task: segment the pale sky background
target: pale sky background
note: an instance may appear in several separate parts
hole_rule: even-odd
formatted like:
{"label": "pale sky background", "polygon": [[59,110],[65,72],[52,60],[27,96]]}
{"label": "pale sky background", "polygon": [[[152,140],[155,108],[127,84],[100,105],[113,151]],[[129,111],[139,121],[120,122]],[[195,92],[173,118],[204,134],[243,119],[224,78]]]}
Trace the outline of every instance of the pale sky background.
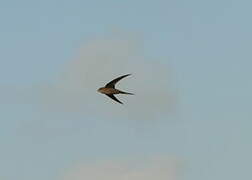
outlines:
{"label": "pale sky background", "polygon": [[[120,179],[122,171],[127,171],[126,176],[132,180],[150,177],[149,172],[158,176],[160,167],[168,167],[167,176],[160,171],[160,179],[208,180],[217,179],[226,180],[251,179],[252,125],[252,94],[251,72],[252,62],[251,45],[252,39],[251,8],[252,2],[248,0],[176,1],[145,1],[141,0],[115,1],[56,0],[52,1],[17,0],[9,1],[1,0],[0,5],[0,92],[1,101],[0,106],[0,180],[58,180],[83,179],[92,177],[92,173],[87,176],[83,172],[97,172],[109,168],[103,177]],[[140,93],[139,84],[146,88],[153,85],[153,81],[148,81],[148,77],[144,79],[141,74],[148,75],[150,65],[154,68],[154,77],[167,76],[167,86],[163,77],[154,82],[156,88],[152,87],[149,90],[151,100],[142,101],[147,95],[131,97],[122,97],[125,106],[117,105],[105,97],[96,93],[97,85],[120,74],[120,69],[112,67],[123,67],[122,73],[130,73],[134,75],[121,83],[121,87]],[[166,91],[176,98],[171,98],[175,105],[170,110],[170,104],[160,97],[160,93],[169,99],[170,95],[164,95]],[[120,164],[132,160],[129,164],[144,166],[140,171],[136,170],[130,165],[131,170]],[[112,62],[110,69],[102,71],[102,67],[107,68],[111,65],[102,62],[103,53],[116,56],[103,56]],[[91,63],[94,58],[100,64],[98,73]],[[121,58],[130,62],[127,67],[121,65]],[[82,82],[91,85],[90,89],[77,85]],[[144,159],[157,159],[152,167],[146,167],[152,163]],[[153,101],[155,94],[164,102]],[[112,162],[108,167],[103,168],[103,162]],[[95,92],[87,96],[82,94],[82,87],[84,92]],[[150,119],[141,115],[145,110]],[[116,118],[112,118],[114,109],[117,111]],[[65,90],[68,85],[72,88],[70,92]],[[159,160],[168,158],[167,163]],[[62,73],[68,74],[66,80]],[[174,172],[180,175],[174,177]],[[79,63],[74,60],[81,59]],[[93,78],[96,83],[91,83]]]}

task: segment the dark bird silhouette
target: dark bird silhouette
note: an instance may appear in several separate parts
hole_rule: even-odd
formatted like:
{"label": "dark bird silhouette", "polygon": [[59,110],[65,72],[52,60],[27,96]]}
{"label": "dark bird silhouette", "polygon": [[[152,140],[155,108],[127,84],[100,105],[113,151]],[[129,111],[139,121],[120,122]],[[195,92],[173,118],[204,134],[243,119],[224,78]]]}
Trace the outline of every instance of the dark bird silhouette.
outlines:
{"label": "dark bird silhouette", "polygon": [[114,95],[117,94],[123,94],[134,95],[134,94],[126,92],[124,92],[115,88],[115,84],[122,79],[132,74],[127,74],[122,76],[121,76],[111,81],[104,86],[106,87],[102,87],[98,89],[98,93],[99,92],[106,95],[112,99],[116,101],[121,104],[123,104],[122,102],[117,99]]}

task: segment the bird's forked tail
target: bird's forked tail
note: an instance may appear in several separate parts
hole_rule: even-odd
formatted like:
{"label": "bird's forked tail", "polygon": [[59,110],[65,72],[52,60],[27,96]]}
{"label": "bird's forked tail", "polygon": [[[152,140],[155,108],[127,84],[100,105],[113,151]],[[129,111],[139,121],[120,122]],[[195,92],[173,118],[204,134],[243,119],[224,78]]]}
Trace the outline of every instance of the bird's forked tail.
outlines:
{"label": "bird's forked tail", "polygon": [[120,91],[120,95],[121,94],[133,95],[135,94],[131,93]]}

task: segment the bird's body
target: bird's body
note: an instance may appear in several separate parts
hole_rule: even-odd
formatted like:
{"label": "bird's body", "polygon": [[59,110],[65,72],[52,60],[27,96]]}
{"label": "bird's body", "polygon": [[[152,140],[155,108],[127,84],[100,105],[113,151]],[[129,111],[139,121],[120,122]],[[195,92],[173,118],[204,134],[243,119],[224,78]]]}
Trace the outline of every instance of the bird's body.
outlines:
{"label": "bird's body", "polygon": [[115,88],[110,88],[102,87],[101,89],[100,87],[98,91],[103,94],[120,94],[120,90],[114,89]]}
{"label": "bird's body", "polygon": [[98,89],[98,93],[99,92],[106,95],[119,103],[123,104],[122,102],[117,99],[114,95],[115,94],[126,94],[133,95],[132,93],[124,92],[119,90],[115,88],[115,84],[123,78],[128,76],[131,74],[126,74],[128,75],[124,75],[117,78],[113,80],[107,84],[106,85],[105,87],[102,87]]}

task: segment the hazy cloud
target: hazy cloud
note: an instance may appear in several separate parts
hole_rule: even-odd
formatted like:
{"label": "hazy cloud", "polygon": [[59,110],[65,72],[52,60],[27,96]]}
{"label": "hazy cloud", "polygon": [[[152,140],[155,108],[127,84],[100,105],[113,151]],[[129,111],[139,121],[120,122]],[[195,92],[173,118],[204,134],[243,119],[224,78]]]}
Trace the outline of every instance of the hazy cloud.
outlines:
{"label": "hazy cloud", "polygon": [[168,159],[150,159],[148,160],[137,160],[113,161],[109,161],[101,163],[83,164],[71,170],[63,177],[63,180],[81,180],[85,179],[92,180],[173,180],[178,179],[179,163],[174,160]]}
{"label": "hazy cloud", "polygon": [[[111,118],[124,118],[139,119],[154,118],[159,116],[166,115],[173,110],[176,101],[174,87],[171,81],[171,70],[168,64],[161,63],[159,59],[154,60],[146,58],[140,44],[131,39],[110,38],[90,41],[80,49],[79,56],[76,57],[66,65],[64,70],[58,76],[58,80],[52,84],[44,85],[39,88],[41,92],[41,103],[47,108],[51,110],[59,109],[66,112],[68,111],[79,112],[93,116],[108,116]],[[133,92],[136,96],[130,96],[120,95],[117,97],[125,103],[123,106],[114,102],[110,99],[101,94],[97,93],[97,89],[116,77],[128,73],[132,73],[132,76],[128,77],[117,85],[118,88],[129,92]]]}

